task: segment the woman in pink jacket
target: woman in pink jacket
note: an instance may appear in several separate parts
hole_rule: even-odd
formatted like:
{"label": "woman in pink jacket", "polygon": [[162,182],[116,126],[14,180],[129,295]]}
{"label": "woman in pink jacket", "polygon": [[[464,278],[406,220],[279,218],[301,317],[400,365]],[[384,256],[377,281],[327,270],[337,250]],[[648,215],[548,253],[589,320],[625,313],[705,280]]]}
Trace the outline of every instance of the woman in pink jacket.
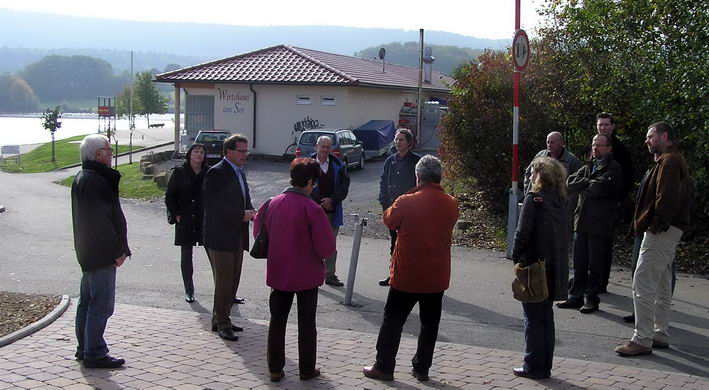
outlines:
{"label": "woman in pink jacket", "polygon": [[285,355],[285,337],[287,320],[294,296],[298,298],[298,339],[300,380],[307,380],[320,376],[320,370],[315,368],[317,335],[315,319],[319,286],[323,284],[325,276],[324,259],[335,252],[335,240],[324,210],[309,197],[319,175],[319,165],[315,160],[308,158],[296,158],[290,166],[291,187],[287,188],[283,193],[271,199],[267,209],[262,205],[255,218],[253,232],[256,237],[263,224],[269,236],[269,243],[266,272],[266,284],[272,289],[269,301],[271,316],[268,335],[267,358],[271,381],[278,382],[284,377]]}

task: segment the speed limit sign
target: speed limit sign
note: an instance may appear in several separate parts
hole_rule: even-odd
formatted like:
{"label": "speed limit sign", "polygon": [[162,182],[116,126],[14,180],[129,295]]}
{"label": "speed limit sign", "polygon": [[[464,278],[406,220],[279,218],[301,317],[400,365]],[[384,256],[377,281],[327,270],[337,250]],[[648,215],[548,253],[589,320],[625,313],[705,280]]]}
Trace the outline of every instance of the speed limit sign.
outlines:
{"label": "speed limit sign", "polygon": [[520,29],[515,34],[512,45],[512,56],[515,69],[520,72],[525,70],[528,64],[529,59],[530,55],[530,48],[528,36],[524,30]]}

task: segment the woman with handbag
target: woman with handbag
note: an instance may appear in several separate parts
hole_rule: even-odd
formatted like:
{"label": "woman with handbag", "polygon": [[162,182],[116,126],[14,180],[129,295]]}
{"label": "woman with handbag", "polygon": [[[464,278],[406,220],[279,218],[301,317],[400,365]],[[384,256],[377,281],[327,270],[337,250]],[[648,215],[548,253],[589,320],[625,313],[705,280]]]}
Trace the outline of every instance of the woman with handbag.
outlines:
{"label": "woman with handbag", "polygon": [[[535,379],[549,378],[551,375],[555,338],[553,311],[553,301],[566,299],[567,293],[568,269],[568,201],[566,193],[566,172],[562,165],[551,157],[540,157],[531,162],[531,191],[525,196],[514,239],[512,254],[517,278],[513,284],[516,299],[522,300],[525,322],[525,333],[526,351],[522,367],[513,369],[514,375]],[[529,291],[530,286],[538,285],[540,281],[545,284],[546,289],[535,288]],[[521,290],[524,294],[518,294]]]}
{"label": "woman with handbag", "polygon": [[[254,238],[267,234],[269,244],[267,252],[266,275],[266,284],[272,289],[269,299],[270,317],[267,346],[267,360],[271,381],[278,382],[284,377],[286,324],[294,296],[298,298],[298,333],[299,371],[301,380],[308,380],[320,376],[320,370],[316,368],[316,354],[317,334],[315,322],[318,292],[318,287],[322,285],[325,279],[325,265],[324,260],[335,252],[335,239],[324,210],[308,196],[317,182],[321,167],[315,160],[308,158],[295,158],[290,167],[291,186],[281,194],[264,203],[259,210],[254,220]],[[266,242],[262,236],[255,244]]]}
{"label": "woman with handbag", "polygon": [[208,168],[206,157],[206,149],[204,145],[195,143],[186,151],[186,162],[173,168],[174,171],[170,177],[165,196],[165,203],[167,208],[168,222],[175,225],[175,245],[181,247],[181,271],[185,293],[185,301],[189,303],[194,302],[193,266],[193,246],[202,244],[203,203],[202,188],[204,177]]}

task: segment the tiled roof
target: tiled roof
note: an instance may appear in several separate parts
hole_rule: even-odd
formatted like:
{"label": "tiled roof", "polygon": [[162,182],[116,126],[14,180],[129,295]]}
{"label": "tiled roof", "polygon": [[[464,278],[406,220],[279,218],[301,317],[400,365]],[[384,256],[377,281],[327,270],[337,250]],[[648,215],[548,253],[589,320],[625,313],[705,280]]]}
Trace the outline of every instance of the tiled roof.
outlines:
{"label": "tiled roof", "polygon": [[[298,84],[339,85],[352,85],[382,87],[417,88],[418,76],[418,69],[394,64],[386,64],[385,72],[382,72],[382,63],[377,61],[282,45],[280,45],[244,54],[156,75],[156,82],[186,82]],[[431,84],[424,83],[424,89],[447,91],[454,81],[451,77],[434,71]]]}

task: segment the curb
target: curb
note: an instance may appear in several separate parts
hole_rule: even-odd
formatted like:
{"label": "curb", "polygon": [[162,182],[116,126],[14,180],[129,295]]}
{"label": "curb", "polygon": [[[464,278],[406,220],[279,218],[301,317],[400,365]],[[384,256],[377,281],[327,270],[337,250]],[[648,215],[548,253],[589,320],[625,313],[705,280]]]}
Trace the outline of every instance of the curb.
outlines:
{"label": "curb", "polygon": [[0,338],[0,348],[32,334],[42,329],[50,324],[65,312],[69,305],[70,299],[68,295],[63,295],[59,305],[56,307],[49,313],[39,320],[19,330]]}

